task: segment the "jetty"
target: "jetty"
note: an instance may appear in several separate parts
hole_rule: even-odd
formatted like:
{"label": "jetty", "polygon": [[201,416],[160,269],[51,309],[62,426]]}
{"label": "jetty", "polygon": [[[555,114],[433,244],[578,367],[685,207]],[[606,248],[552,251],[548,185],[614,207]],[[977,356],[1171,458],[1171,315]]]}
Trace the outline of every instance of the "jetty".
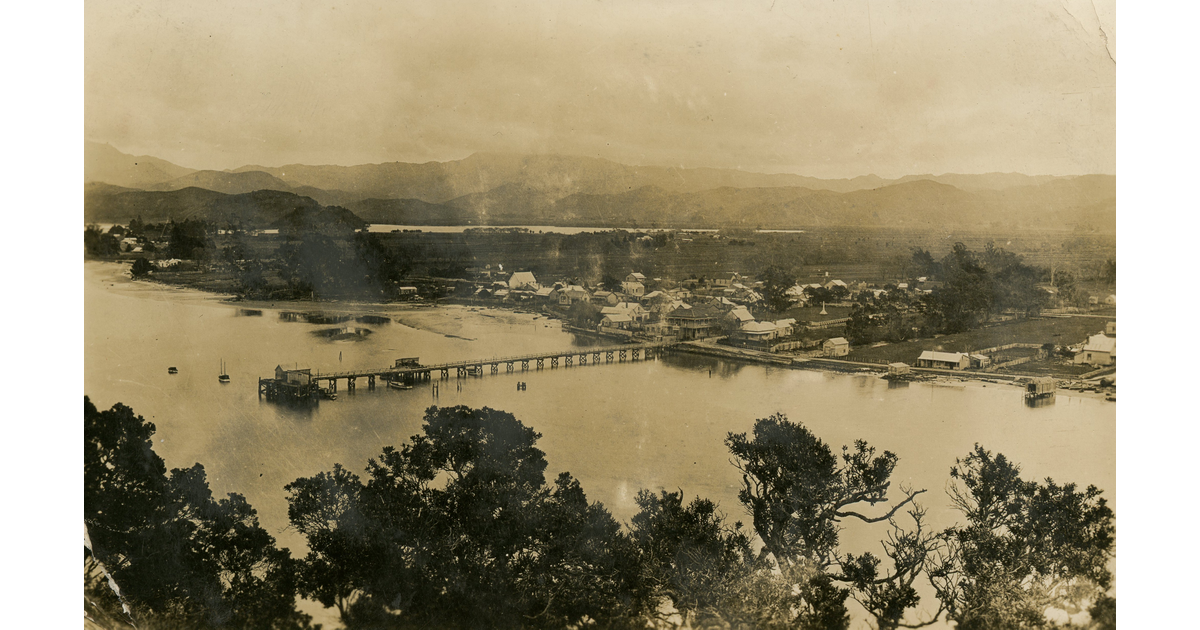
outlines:
{"label": "jetty", "polygon": [[[346,391],[355,392],[359,379],[366,379],[368,389],[374,389],[378,381],[412,383],[439,379],[479,377],[484,375],[553,368],[628,362],[653,359],[677,345],[677,341],[586,347],[514,356],[473,359],[427,365],[420,364],[418,358],[412,357],[397,360],[394,365],[380,368],[321,373],[312,373],[309,369],[287,370],[277,366],[275,378],[259,378],[259,396],[271,398],[281,397],[314,398],[319,391],[337,392],[339,381],[345,381]],[[318,383],[327,383],[328,388],[318,389]]]}

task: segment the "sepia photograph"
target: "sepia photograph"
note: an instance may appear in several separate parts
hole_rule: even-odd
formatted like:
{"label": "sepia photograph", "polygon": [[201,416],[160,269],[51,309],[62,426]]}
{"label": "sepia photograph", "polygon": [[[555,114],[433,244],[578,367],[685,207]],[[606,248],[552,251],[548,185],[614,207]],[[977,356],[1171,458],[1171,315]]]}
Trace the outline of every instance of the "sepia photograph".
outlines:
{"label": "sepia photograph", "polygon": [[[84,627],[88,629],[832,629],[1114,629],[1117,617],[1117,149],[1115,1],[807,0],[608,2],[88,0],[82,9],[83,226],[82,298]],[[1137,285],[1134,301],[1164,299]]]}

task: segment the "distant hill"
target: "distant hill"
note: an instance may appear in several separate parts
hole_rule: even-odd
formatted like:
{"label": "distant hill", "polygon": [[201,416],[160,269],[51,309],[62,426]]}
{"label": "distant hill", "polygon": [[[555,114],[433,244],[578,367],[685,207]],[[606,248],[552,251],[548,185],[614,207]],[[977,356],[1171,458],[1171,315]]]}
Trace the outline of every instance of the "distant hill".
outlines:
{"label": "distant hill", "polygon": [[139,216],[146,222],[182,221],[188,219],[199,219],[221,224],[240,224],[248,228],[274,228],[309,225],[338,225],[355,229],[363,227],[367,223],[345,208],[323,206],[312,199],[287,192],[264,190],[232,195],[194,187],[173,191],[131,191],[111,193],[105,190],[96,190],[85,194],[85,220],[90,223],[125,223]]}
{"label": "distant hill", "polygon": [[85,141],[85,182],[102,182],[132,188],[143,188],[184,176],[195,171],[152,156],[134,156],[125,154],[108,144]]}
{"label": "distant hill", "polygon": [[536,189],[512,185],[461,197],[444,204],[429,204],[415,200],[366,200],[349,206],[372,223],[487,225],[559,225],[613,227],[676,227],[707,228],[733,226],[752,228],[791,228],[813,226],[952,226],[1069,227],[1081,225],[1110,230],[1115,228],[1115,187],[1102,176],[1094,180],[1052,182],[1002,191],[984,190],[971,192],[933,181],[919,180],[845,193],[796,187],[742,188],[724,187],[680,194],[651,185],[616,194],[576,193],[555,201]]}
{"label": "distant hill", "polygon": [[[110,146],[89,144],[95,162],[136,167],[122,171],[108,169],[115,179],[92,178],[112,185],[166,192],[195,188],[234,195],[263,191],[293,193],[320,205],[346,207],[369,222],[422,225],[552,225],[700,227],[737,226],[783,228],[822,225],[883,225],[1073,227],[1115,230],[1115,177],[1101,174],[1076,177],[1032,176],[1016,173],[913,175],[890,181],[870,174],[850,179],[827,180],[788,174],[762,174],[731,169],[630,166],[604,159],[572,156],[481,153],[449,162],[367,164],[354,166],[247,166],[229,171],[193,171],[159,160],[128,157]],[[117,213],[114,200],[89,206]],[[137,204],[166,204],[140,197]]]}

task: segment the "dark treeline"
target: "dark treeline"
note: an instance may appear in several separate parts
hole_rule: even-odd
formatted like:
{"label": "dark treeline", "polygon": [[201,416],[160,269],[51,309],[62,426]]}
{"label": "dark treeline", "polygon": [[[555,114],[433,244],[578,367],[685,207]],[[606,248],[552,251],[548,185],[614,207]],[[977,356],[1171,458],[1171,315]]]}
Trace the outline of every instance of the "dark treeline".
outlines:
{"label": "dark treeline", "polygon": [[[1090,628],[1115,628],[1115,600],[1109,596],[1116,518],[1098,489],[1021,478],[1018,465],[977,445],[950,470],[949,494],[961,522],[940,532],[928,529],[917,489],[893,486],[899,458],[859,440],[837,453],[803,426],[780,415],[758,420],[750,433],[729,433],[725,444],[744,481],[738,497],[752,523],[730,523],[710,499],[686,499],[683,491],[639,492],[637,514],[623,526],[567,472],[548,482],[538,434],[505,411],[456,407],[427,409],[422,432],[399,448],[387,447],[358,474],[339,466],[286,486],[291,526],[307,538],[308,556],[294,560],[258,525],[254,510],[237,494],[215,501],[200,466],[168,472],[152,448],[154,426],[121,404],[100,412],[85,398],[85,520],[92,548],[85,551],[85,596],[90,615],[155,628],[304,628],[311,620],[294,607],[299,595],[336,609],[347,628],[608,628],[693,627],[837,629],[849,627],[849,598],[861,604],[878,628],[911,627],[944,618],[966,629],[1066,627],[1047,619],[1047,609],[1091,610]],[[838,538],[843,522],[873,523],[880,530],[882,554],[845,554]],[[918,620],[917,583],[931,584],[937,599]],[[120,588],[119,601],[100,573],[101,564]]]}
{"label": "dark treeline", "polygon": [[[1035,315],[1049,303],[1051,295],[1040,284],[1052,280],[1050,270],[1025,264],[1020,257],[989,242],[981,252],[973,252],[961,243],[956,243],[948,254],[937,261],[928,250],[914,250],[911,264],[914,276],[927,279],[923,284],[931,286],[930,293],[918,294],[897,290],[894,284],[886,286],[887,293],[870,300],[862,296],[862,303],[855,306],[846,327],[846,337],[856,345],[881,341],[898,342],[921,336],[957,333],[975,329],[994,316],[1007,313],[1019,316]],[[1074,294],[1078,292],[1072,278],[1061,273],[1054,288],[1065,296],[1063,304],[1073,304],[1079,301]]]}

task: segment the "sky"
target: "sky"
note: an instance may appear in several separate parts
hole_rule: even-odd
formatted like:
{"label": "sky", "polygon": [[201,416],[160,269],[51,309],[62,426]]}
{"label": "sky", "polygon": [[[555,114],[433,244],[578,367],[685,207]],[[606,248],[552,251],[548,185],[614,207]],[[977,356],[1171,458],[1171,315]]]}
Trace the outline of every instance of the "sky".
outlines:
{"label": "sky", "polygon": [[85,137],[133,154],[149,154],[192,168],[445,161],[480,152],[555,153],[606,158],[628,164],[728,168],[829,178],[939,173],[1116,174],[1115,1],[970,0],[657,2],[591,1],[536,2],[440,1],[375,2],[89,0],[85,5]]}

